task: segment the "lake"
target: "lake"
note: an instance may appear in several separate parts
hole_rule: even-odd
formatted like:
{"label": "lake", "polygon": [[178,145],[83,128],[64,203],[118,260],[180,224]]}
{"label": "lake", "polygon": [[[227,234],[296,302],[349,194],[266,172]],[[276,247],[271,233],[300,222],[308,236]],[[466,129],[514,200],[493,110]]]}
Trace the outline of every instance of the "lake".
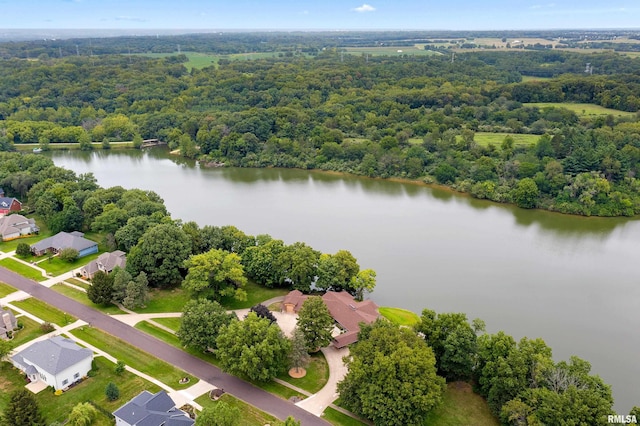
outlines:
{"label": "lake", "polygon": [[626,415],[633,405],[640,405],[639,365],[640,347],[640,270],[635,262],[639,262],[640,221],[620,218],[585,218],[517,208],[474,199],[447,190],[419,185],[299,170],[275,169],[202,168],[192,162],[170,156],[164,149],[144,151],[51,152],[54,163],[80,173],[93,172],[100,185],[153,190],[162,197],[173,217],[206,225],[234,225],[249,234],[269,234],[289,244],[300,240],[323,252],[332,253],[343,248],[352,252],[362,267],[377,270],[379,284],[370,296],[378,305],[402,307],[420,313],[424,307],[441,312],[465,312],[469,318],[483,318],[490,333],[502,330],[516,337],[542,337],[553,350],[556,361],[576,355],[591,362],[594,371],[612,386],[618,412]]}

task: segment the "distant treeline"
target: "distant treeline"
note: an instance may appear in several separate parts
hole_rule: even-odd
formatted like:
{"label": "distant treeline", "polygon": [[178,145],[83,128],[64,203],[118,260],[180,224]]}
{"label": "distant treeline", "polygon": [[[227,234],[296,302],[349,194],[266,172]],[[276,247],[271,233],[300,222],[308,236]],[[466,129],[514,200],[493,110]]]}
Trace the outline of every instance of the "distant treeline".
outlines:
{"label": "distant treeline", "polygon": [[[158,138],[181,150],[183,156],[240,167],[293,167],[332,170],[376,177],[399,177],[447,184],[480,198],[578,214],[611,216],[640,214],[640,185],[636,179],[640,166],[640,127],[637,114],[584,117],[562,107],[561,102],[584,102],[636,113],[640,105],[640,60],[609,53],[589,54],[590,65],[606,75],[584,73],[586,56],[567,52],[476,52],[457,55],[453,62],[445,55],[400,57],[343,55],[338,49],[327,49],[312,57],[297,56],[250,60],[220,60],[217,67],[186,71],[184,55],[159,59],[122,55],[52,58],[35,61],[5,60],[0,68],[0,147],[9,151],[14,144],[39,143],[45,150],[50,143],[78,142],[83,149],[92,149],[91,141],[102,142],[105,148],[113,141]],[[508,136],[496,144],[477,144],[473,133],[477,132],[530,133],[541,135],[539,142],[529,147],[516,144]],[[553,78],[540,81],[522,81],[522,76],[546,72]],[[540,108],[526,105],[530,102],[555,102],[554,106]],[[241,41],[258,34],[237,36]]]}

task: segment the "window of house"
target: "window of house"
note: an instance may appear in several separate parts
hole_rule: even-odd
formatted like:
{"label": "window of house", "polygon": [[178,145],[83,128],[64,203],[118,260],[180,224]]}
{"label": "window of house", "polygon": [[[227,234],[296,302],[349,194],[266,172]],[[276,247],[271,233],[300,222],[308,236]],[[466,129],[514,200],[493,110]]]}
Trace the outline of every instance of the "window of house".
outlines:
{"label": "window of house", "polygon": [[62,385],[64,386],[68,384],[68,379],[66,379],[62,381]]}
{"label": "window of house", "polygon": [[80,376],[80,374],[79,373],[75,373],[74,375],[74,379],[78,379]]}

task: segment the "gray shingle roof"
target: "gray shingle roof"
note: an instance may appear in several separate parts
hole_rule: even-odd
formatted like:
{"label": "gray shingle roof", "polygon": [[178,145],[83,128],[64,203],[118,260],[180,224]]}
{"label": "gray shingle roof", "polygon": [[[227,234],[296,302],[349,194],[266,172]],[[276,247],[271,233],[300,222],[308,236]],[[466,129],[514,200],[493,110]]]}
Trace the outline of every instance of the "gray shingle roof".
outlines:
{"label": "gray shingle roof", "polygon": [[141,426],[190,426],[194,424],[194,420],[190,419],[183,411],[176,409],[173,401],[164,390],[154,394],[144,391],[114,412],[113,415],[130,425]]}
{"label": "gray shingle roof", "polygon": [[29,219],[21,215],[17,214],[6,216],[0,218],[0,235],[3,236],[8,235],[15,232],[20,232],[21,229],[27,228],[31,228],[30,231],[35,232],[39,231],[39,229],[36,225],[34,219]]}
{"label": "gray shingle roof", "polygon": [[11,358],[25,367],[25,360],[42,370],[54,375],[66,369],[87,358],[91,358],[94,354],[91,350],[81,347],[71,340],[58,336],[37,342],[16,354]]}
{"label": "gray shingle roof", "polygon": [[73,233],[61,232],[51,237],[42,240],[32,245],[30,249],[37,251],[42,251],[53,248],[59,251],[65,248],[73,248],[79,251],[83,250],[98,244],[95,242],[84,238],[81,232],[74,231]]}

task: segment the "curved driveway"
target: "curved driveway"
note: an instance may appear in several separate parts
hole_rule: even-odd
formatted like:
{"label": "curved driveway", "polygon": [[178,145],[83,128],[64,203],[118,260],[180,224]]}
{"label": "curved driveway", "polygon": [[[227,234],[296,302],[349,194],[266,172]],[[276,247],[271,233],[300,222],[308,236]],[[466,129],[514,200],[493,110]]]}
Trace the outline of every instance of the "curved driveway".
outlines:
{"label": "curved driveway", "polygon": [[222,372],[219,368],[176,348],[87,306],[73,300],[35,282],[4,268],[0,266],[0,282],[4,282],[90,324],[181,369],[224,390],[233,395],[280,419],[284,419],[290,415],[301,421],[302,425],[329,425],[326,421],[302,409],[287,401],[275,396],[240,379]]}

